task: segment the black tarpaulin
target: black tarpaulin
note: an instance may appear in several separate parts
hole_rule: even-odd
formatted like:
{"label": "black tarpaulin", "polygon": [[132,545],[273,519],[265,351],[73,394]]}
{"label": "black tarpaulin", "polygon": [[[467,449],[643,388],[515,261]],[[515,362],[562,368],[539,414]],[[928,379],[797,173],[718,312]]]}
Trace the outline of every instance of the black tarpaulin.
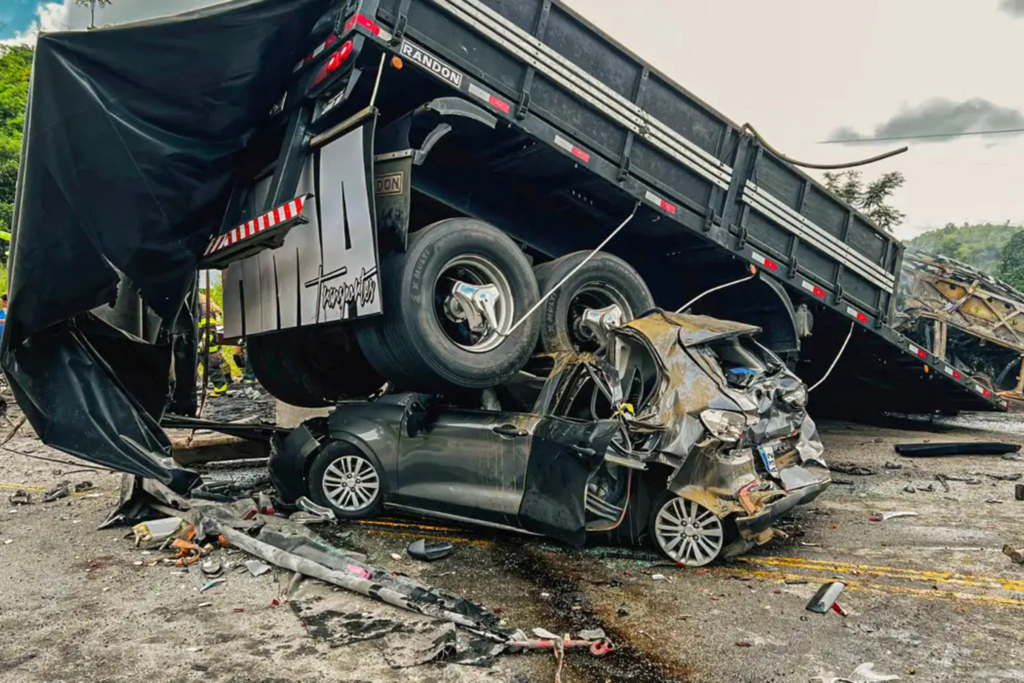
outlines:
{"label": "black tarpaulin", "polygon": [[[89,338],[98,328],[88,311],[113,301],[121,272],[141,294],[144,302],[169,328],[195,275],[198,258],[219,226],[237,157],[287,87],[292,67],[305,52],[312,27],[331,5],[330,0],[237,0],[186,14],[92,31],[41,35],[35,57],[15,211],[10,270],[10,307],[0,354],[18,401],[44,442],[95,462],[172,482],[172,472],[162,458],[170,454],[170,444],[156,422],[163,407],[153,407],[152,394],[170,394],[167,365],[153,360],[154,348],[169,354],[167,335],[148,350],[142,340],[121,340],[114,344],[92,344]],[[137,362],[122,363],[103,356],[104,350],[140,354]],[[119,379],[111,368],[128,365],[134,374],[130,381]],[[132,388],[154,386],[139,397]]]}

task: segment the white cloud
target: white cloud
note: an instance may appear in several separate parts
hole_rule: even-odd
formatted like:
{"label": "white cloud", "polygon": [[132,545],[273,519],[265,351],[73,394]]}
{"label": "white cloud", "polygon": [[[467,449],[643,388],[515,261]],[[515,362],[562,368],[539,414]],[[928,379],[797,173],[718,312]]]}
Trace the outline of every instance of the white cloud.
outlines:
{"label": "white cloud", "polygon": [[15,34],[13,38],[0,40],[0,46],[29,45],[35,45],[39,33],[66,30],[70,28],[69,18],[70,10],[73,0],[63,0],[63,2],[50,2],[42,3],[37,6],[36,19],[30,24],[28,28]]}

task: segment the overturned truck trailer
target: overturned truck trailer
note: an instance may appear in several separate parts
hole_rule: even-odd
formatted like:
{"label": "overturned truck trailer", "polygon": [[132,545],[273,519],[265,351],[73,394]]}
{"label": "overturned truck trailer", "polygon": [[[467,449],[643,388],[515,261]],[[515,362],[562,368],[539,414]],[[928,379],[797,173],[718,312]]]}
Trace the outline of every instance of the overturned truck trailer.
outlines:
{"label": "overturned truck trailer", "polygon": [[956,260],[910,250],[905,257],[897,304],[897,326],[906,336],[941,358],[969,371],[975,381],[1005,396],[1021,398],[1024,387],[1024,371],[1021,364],[1024,357],[1024,294],[994,277]]}
{"label": "overturned truck trailer", "polygon": [[301,405],[323,405],[372,393],[384,383],[421,391],[475,390],[507,382],[537,352],[593,348],[587,319],[631,319],[657,304],[758,325],[763,342],[813,383],[835,367],[812,401],[817,411],[999,409],[997,397],[891,327],[903,246],[738,127],[555,0],[239,0],[175,17],[81,33],[45,34],[37,48],[15,215],[9,318],[1,356],[19,401],[44,440],[69,452],[168,481],[190,475],[174,470],[159,420],[168,408],[186,413],[194,405],[196,268],[224,268],[227,335],[246,339],[260,381],[281,399]]}

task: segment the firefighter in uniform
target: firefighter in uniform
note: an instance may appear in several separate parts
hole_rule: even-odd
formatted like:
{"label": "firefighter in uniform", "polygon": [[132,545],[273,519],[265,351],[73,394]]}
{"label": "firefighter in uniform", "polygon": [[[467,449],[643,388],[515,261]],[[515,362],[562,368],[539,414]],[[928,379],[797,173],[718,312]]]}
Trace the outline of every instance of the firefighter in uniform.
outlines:
{"label": "firefighter in uniform", "polygon": [[223,367],[225,361],[222,355],[219,337],[218,326],[221,322],[214,306],[208,305],[204,297],[199,304],[201,308],[199,361],[202,366],[206,362],[208,352],[210,368],[203,368],[204,381],[209,381],[213,387],[210,396],[223,396],[228,390],[228,379]]}

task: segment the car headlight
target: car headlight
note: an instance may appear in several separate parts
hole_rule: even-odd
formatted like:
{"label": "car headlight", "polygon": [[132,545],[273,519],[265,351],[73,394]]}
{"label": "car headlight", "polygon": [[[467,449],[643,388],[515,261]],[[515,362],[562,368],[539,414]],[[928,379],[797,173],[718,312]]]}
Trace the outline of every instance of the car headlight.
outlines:
{"label": "car headlight", "polygon": [[739,441],[747,431],[749,425],[748,416],[740,412],[717,410],[704,410],[700,416],[701,421],[712,435],[724,442],[735,443]]}

